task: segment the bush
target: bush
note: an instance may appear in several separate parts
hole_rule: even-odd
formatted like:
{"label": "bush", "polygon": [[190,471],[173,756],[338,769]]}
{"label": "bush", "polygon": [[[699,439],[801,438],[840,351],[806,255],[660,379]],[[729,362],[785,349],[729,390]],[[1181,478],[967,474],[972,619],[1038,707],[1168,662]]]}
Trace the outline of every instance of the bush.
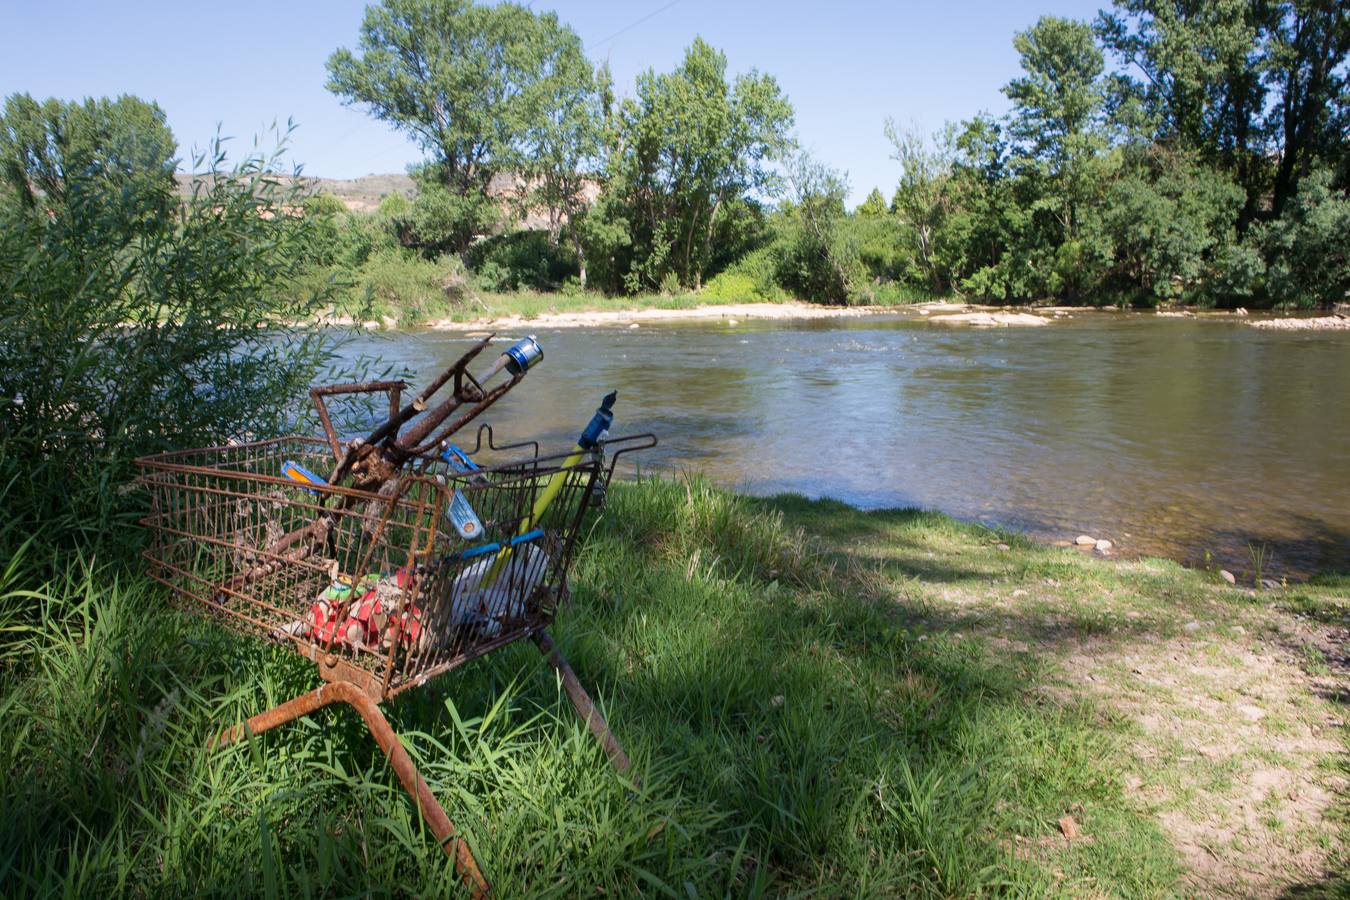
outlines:
{"label": "bush", "polygon": [[1251,239],[1263,250],[1267,264],[1265,291],[1276,305],[1306,307],[1344,303],[1350,293],[1350,197],[1332,187],[1332,173],[1323,170],[1306,177],[1280,219],[1254,226]]}
{"label": "bush", "polygon": [[11,206],[0,211],[0,280],[6,299],[0,312],[0,471],[9,528],[0,535],[0,554],[8,558],[17,539],[33,534],[43,547],[33,556],[52,566],[71,548],[109,546],[109,538],[127,533],[137,513],[138,494],[120,490],[133,476],[132,460],[140,454],[276,433],[295,420],[306,388],[329,360],[330,338],[290,330],[276,323],[307,319],[325,298],[294,291],[298,257],[309,241],[310,218],[291,214],[304,196],[266,176],[277,160],[252,157],[230,173],[222,170],[218,148],[205,175],[187,199],[147,181],[143,191],[104,181],[96,168],[68,174],[66,202],[40,212]]}
{"label": "bush", "polygon": [[444,314],[464,301],[468,293],[468,275],[460,258],[450,253],[430,260],[404,249],[384,249],[374,254],[358,275],[349,309],[364,318],[374,315],[391,317],[403,324],[415,323]]}
{"label": "bush", "polygon": [[491,237],[474,244],[465,255],[465,264],[476,273],[478,284],[483,290],[496,292],[528,290],[544,291],[557,289],[567,278],[577,276],[579,272],[574,252],[570,247],[550,242],[545,232],[519,230]]}
{"label": "bush", "polygon": [[752,277],[743,273],[725,272],[715,277],[705,285],[700,295],[702,299],[716,301],[751,302],[768,300],[759,294],[756,283]]}

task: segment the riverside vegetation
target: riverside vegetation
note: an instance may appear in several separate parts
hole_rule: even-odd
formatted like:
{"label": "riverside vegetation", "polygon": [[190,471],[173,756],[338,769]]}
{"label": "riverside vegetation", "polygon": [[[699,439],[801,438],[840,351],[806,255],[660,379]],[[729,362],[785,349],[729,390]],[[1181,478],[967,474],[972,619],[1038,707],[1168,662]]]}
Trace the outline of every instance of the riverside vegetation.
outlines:
{"label": "riverside vegetation", "polygon": [[[404,323],[631,302],[658,305],[797,298],[820,303],[890,303],[956,295],[980,302],[1311,307],[1343,304],[1350,289],[1350,155],[1347,151],[1350,10],[1329,0],[1250,3],[1234,0],[1180,7],[1146,0],[1122,0],[1091,23],[1047,16],[1012,37],[1023,71],[1001,88],[1012,106],[1002,118],[983,114],[928,135],[890,119],[877,123],[892,145],[898,182],[849,211],[847,178],[799,150],[791,101],[770,73],[730,75],[724,54],[697,37],[672,72],[646,71],[621,95],[606,67],[590,63],[575,32],[558,18],[511,3],[480,5],[467,0],[386,0],[367,9],[354,49],[339,49],[328,60],[329,90],[409,136],[427,155],[411,172],[411,193],[390,192],[374,211],[351,212],[332,196],[317,196],[288,212],[320,219],[296,265],[306,270],[298,291],[328,290],[332,314]],[[148,165],[162,168],[175,144],[154,104],[123,97],[96,116],[79,105],[10,96],[0,126],[0,170],[10,195],[32,209],[62,198],[63,165],[99,161],[74,151],[93,141],[128,142]]]}
{"label": "riverside vegetation", "polygon": [[[577,562],[573,601],[557,630],[570,658],[587,671],[642,775],[641,788],[613,774],[531,651],[507,649],[393,705],[391,716],[447,810],[466,831],[502,895],[786,895],[1110,894],[1345,892],[1345,740],[1347,580],[1334,574],[1277,592],[1245,592],[1209,573],[1158,560],[1107,562],[919,511],[862,512],[830,501],[740,498],[693,478],[618,485]],[[134,98],[42,103],[10,97],[0,135],[0,621],[0,705],[9,738],[0,749],[0,883],[7,895],[453,893],[456,879],[355,719],[330,711],[220,754],[203,744],[215,727],[313,685],[312,665],[171,608],[137,561],[142,495],[127,487],[137,454],[312,427],[299,401],[307,384],[357,375],[374,363],[343,357],[340,331],[283,328],[339,304],[346,282],[306,263],[335,246],[327,216],[266,156],[229,165],[219,147],[193,162],[205,175],[184,195],[173,181],[175,144],[159,108]],[[762,215],[804,241],[834,234],[825,223],[860,222],[808,189],[774,212],[744,200],[750,175],[739,169],[717,214],[661,220],[713,223],[714,238],[673,256],[633,230],[620,289],[682,285],[708,292],[733,266],[698,257],[733,245],[719,229]],[[1307,176],[1287,203],[1295,210],[1323,183],[1328,204],[1253,222],[1250,230],[1289,235],[1288,266],[1317,255],[1305,236],[1336,222],[1337,175]],[[393,266],[463,265],[483,279],[488,253],[538,239],[508,233],[436,254],[423,246],[382,245]],[[686,98],[680,78],[721,74],[718,55],[696,44],[682,76],[648,78],[638,98]],[[722,95],[782,116],[769,82],[753,79]],[[801,187],[821,183],[820,171],[800,166],[785,176]],[[505,3],[521,34],[542,18]],[[605,255],[590,260],[597,281],[615,276]],[[402,0],[385,8],[404,17],[429,5]],[[769,243],[739,258],[781,261]],[[1264,286],[1278,260],[1261,260]]]}

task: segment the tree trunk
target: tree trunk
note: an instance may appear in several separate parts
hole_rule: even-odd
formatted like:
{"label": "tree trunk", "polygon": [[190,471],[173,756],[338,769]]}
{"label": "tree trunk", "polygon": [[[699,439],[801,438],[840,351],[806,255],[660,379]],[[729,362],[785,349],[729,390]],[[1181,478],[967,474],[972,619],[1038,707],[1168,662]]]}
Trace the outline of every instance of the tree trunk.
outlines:
{"label": "tree trunk", "polygon": [[584,244],[574,225],[574,211],[570,206],[565,208],[568,230],[578,262],[579,270],[578,278],[580,287],[584,290],[587,283],[587,267]]}
{"label": "tree trunk", "polygon": [[720,208],[725,191],[723,188],[719,193],[710,212],[699,258],[698,270],[695,275],[695,291],[701,290],[701,277],[703,260],[706,260],[709,250],[714,228],[715,218]]}

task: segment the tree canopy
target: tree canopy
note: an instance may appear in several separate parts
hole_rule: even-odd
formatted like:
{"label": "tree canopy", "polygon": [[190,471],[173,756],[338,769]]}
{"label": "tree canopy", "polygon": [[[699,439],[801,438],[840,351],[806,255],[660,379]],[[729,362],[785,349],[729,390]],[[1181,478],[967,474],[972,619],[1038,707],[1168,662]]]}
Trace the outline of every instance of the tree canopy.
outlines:
{"label": "tree canopy", "polygon": [[425,216],[448,230],[446,246],[462,250],[474,234],[495,218],[496,211],[488,192],[495,175],[520,176],[557,156],[559,136],[578,137],[579,100],[590,93],[593,76],[577,35],[552,13],[537,14],[515,3],[481,4],[466,0],[387,0],[367,8],[359,34],[358,51],[339,49],[328,59],[329,89],[349,103],[362,105],[373,115],[411,136],[430,155],[418,178],[433,193],[440,186],[449,196],[436,198]]}
{"label": "tree canopy", "polygon": [[619,147],[610,164],[611,182],[632,232],[630,265],[624,275],[630,285],[660,286],[669,273],[681,284],[698,290],[714,249],[714,238],[734,203],[770,189],[776,174],[771,165],[789,146],[794,111],[773,77],[753,71],[727,81],[725,55],[697,37],[677,68],[669,73],[646,72],[638,77],[635,97],[624,102],[619,113]]}
{"label": "tree canopy", "polygon": [[160,106],[133,96],[64,101],[52,97],[40,103],[25,93],[7,96],[0,122],[0,178],[27,208],[65,206],[75,186],[121,189],[134,183],[136,194],[168,197],[174,188],[176,142]]}

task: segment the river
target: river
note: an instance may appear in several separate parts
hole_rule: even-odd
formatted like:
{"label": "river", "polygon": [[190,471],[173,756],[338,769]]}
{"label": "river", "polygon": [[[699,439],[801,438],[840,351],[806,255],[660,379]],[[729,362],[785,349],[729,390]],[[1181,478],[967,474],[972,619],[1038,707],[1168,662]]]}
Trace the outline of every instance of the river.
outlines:
{"label": "river", "polygon": [[[1268,571],[1300,577],[1326,567],[1350,568],[1350,332],[1276,332],[1251,328],[1237,317],[1162,318],[1147,314],[1081,312],[1042,328],[973,329],[936,326],[915,313],[836,319],[645,324],[640,328],[540,329],[546,360],[487,417],[506,434],[543,436],[565,448],[607,390],[619,390],[616,431],[654,431],[662,442],[643,462],[644,469],[701,471],[728,487],[763,495],[789,491],[834,498],[865,508],[921,506],[1056,542],[1087,534],[1113,541],[1120,555],[1157,555],[1246,571],[1254,547],[1269,547]],[[472,342],[460,332],[415,331],[361,336],[353,350],[372,353],[419,385]]]}

